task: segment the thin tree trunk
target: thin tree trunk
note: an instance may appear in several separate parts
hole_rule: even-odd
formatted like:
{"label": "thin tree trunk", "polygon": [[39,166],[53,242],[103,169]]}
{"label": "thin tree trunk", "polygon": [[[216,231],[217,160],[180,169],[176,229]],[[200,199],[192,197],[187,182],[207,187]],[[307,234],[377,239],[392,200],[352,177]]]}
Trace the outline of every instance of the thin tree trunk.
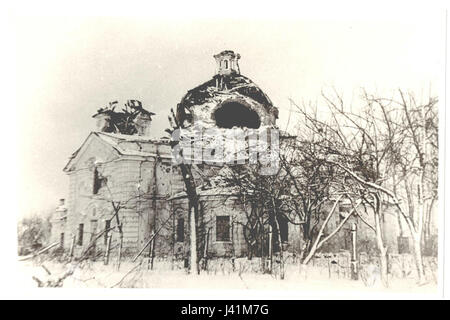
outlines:
{"label": "thin tree trunk", "polygon": [[308,264],[313,257],[318,248],[317,247],[318,242],[314,242],[308,254],[302,262],[304,265]]}
{"label": "thin tree trunk", "polygon": [[[399,229],[399,236],[402,237],[404,236],[404,233],[402,224],[401,220],[401,216],[400,212],[397,211],[396,218],[397,216],[397,221]],[[393,192],[396,197],[397,195],[397,187],[396,176],[395,173],[392,177]]]}
{"label": "thin tree trunk", "polygon": [[118,254],[117,259],[117,270],[120,270],[121,258],[122,253],[123,239],[123,233],[121,232],[120,231],[119,240]]}
{"label": "thin tree trunk", "polygon": [[208,254],[209,244],[210,232],[211,228],[208,228],[207,234],[206,236],[206,240],[204,248],[204,255],[203,253],[204,259],[204,270],[207,271],[208,269]]}
{"label": "thin tree trunk", "polygon": [[421,284],[425,283],[425,275],[423,265],[423,259],[421,249],[421,238],[420,234],[416,234],[413,238],[413,242],[414,256],[416,264],[416,267],[418,275],[418,280],[419,284]]}
{"label": "thin tree trunk", "polygon": [[375,228],[376,236],[376,240],[377,244],[380,254],[380,272],[381,280],[384,286],[388,287],[389,283],[388,282],[388,270],[387,253],[387,249],[384,245],[383,237],[382,234],[381,219],[378,204],[376,209],[375,207],[374,211]]}
{"label": "thin tree trunk", "polygon": [[153,270],[154,260],[156,253],[155,254],[156,237],[156,233],[153,234],[153,239],[151,244],[150,245],[151,250],[150,255],[150,269]]}
{"label": "thin tree trunk", "polygon": [[235,260],[236,256],[234,242],[234,216],[231,220],[231,237],[232,255],[232,269],[234,273],[235,271]]}
{"label": "thin tree trunk", "polygon": [[110,250],[112,235],[110,235],[112,234],[108,235],[106,248],[105,248],[104,265],[108,265],[109,261]]}
{"label": "thin tree trunk", "polygon": [[[424,227],[425,211],[425,192],[424,194],[425,186],[425,164],[423,164],[422,167],[421,177],[419,185],[419,207],[417,221],[417,229],[414,235],[413,239],[414,249],[414,253],[418,275],[419,284],[423,284],[425,281],[425,277],[423,265],[422,248],[422,236]],[[426,152],[426,147],[425,142],[423,144],[424,152]]]}
{"label": "thin tree trunk", "polygon": [[197,247],[196,226],[196,222],[195,211],[193,206],[191,206],[189,211],[190,231],[190,274],[192,275],[196,275],[197,273]]}
{"label": "thin tree trunk", "polygon": [[265,245],[264,234],[264,229],[261,230],[263,230],[260,235],[260,245],[261,263],[261,268],[263,273],[267,272],[266,271],[265,261],[264,250]]}
{"label": "thin tree trunk", "polygon": [[270,273],[272,273],[273,261],[273,232],[272,227],[269,223],[269,244],[268,242],[269,250],[268,254],[269,258],[269,264],[270,262],[269,269]]}
{"label": "thin tree trunk", "polygon": [[277,229],[277,233],[280,251],[280,279],[283,280],[285,276],[284,269],[283,249],[283,245],[282,243],[280,227],[279,225],[278,218],[275,218],[275,221]]}
{"label": "thin tree trunk", "polygon": [[[406,221],[412,239],[413,245],[413,254],[415,261],[418,279],[418,281],[421,285],[425,281],[423,264],[422,247],[422,241],[423,224],[419,224],[416,230],[416,225],[412,219],[402,214]],[[420,212],[423,208],[419,206],[419,219],[421,218],[423,219],[422,213]]]}
{"label": "thin tree trunk", "polygon": [[417,220],[413,220],[414,226],[410,227],[413,237],[414,255],[418,274],[418,278],[419,284],[423,284],[425,281],[425,277],[423,265],[422,250],[422,237],[425,215],[425,173],[427,161],[427,145],[426,141],[427,137],[424,109],[422,106],[420,110],[421,111],[422,137],[421,142],[415,141],[417,152],[418,150],[419,156],[421,150],[423,152],[422,157],[419,157],[419,159],[421,170],[420,179],[418,187],[418,209]]}
{"label": "thin tree trunk", "polygon": [[[422,236],[424,223],[425,213],[425,207],[423,199],[424,172],[422,169],[421,180],[418,187],[419,194],[418,197],[418,211],[415,215],[416,219],[415,221],[412,216],[407,216],[401,211],[401,207],[397,205],[398,210],[401,212],[407,223],[410,234],[413,241],[413,254],[415,261],[418,279],[418,283],[421,284],[425,282],[425,277],[423,264],[422,249]],[[408,207],[410,212],[414,210],[414,207],[412,201],[411,193],[407,190],[408,203]]]}

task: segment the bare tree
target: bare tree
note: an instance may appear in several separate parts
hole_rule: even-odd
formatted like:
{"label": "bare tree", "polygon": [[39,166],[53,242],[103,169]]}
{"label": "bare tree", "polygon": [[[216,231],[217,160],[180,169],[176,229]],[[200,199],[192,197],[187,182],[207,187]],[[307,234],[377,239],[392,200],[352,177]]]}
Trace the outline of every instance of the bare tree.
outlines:
{"label": "bare tree", "polygon": [[[273,248],[280,254],[281,276],[284,276],[283,244],[286,240],[282,231],[288,223],[301,227],[304,243],[300,256],[301,263],[307,264],[321,247],[339,232],[351,216],[356,216],[356,209],[362,202],[354,203],[355,207],[336,225],[330,226],[329,221],[336,212],[336,208],[344,198],[350,201],[354,198],[351,188],[336,187],[341,184],[342,170],[336,169],[323,159],[323,151],[308,141],[293,140],[292,142],[285,142],[280,155],[280,165],[276,173],[272,175],[263,175],[259,174],[258,166],[244,165],[229,166],[229,171],[224,176],[227,185],[233,187],[233,193],[237,195],[246,215],[246,219],[241,222],[249,250],[249,258],[255,251],[263,256],[272,256]],[[268,248],[265,250],[267,239],[269,237]],[[327,207],[329,203],[333,204],[331,208]],[[326,236],[325,229],[329,232]]]}
{"label": "bare tree", "polygon": [[419,282],[425,282],[422,254],[422,241],[431,222],[431,213],[438,198],[438,129],[437,98],[430,97],[425,103],[418,103],[414,95],[399,90],[395,98],[385,99],[366,94],[364,95],[367,102],[381,110],[383,116],[380,121],[384,123],[387,129],[381,137],[390,141],[391,148],[387,150],[391,163],[388,174],[396,182],[387,193],[406,223],[411,235]]}
{"label": "bare tree", "polygon": [[[332,95],[322,94],[327,106],[324,119],[318,119],[316,110],[308,110],[308,106],[297,107],[303,121],[301,125],[309,130],[310,141],[324,150],[324,160],[346,173],[345,180],[355,185],[358,191],[357,196],[364,205],[371,208],[374,216],[374,227],[377,244],[380,254],[381,275],[384,283],[387,284],[387,248],[385,244],[383,232],[383,203],[396,207],[405,219],[414,240],[415,255],[419,281],[423,282],[423,267],[420,248],[423,229],[423,222],[426,216],[425,201],[429,201],[428,210],[430,210],[437,196],[437,122],[435,106],[437,99],[431,99],[424,105],[416,105],[412,94],[407,100],[403,91],[399,91],[401,99],[397,102],[393,99],[383,99],[370,96],[364,91],[362,101],[355,112],[351,106],[345,105],[342,96],[335,91]],[[417,193],[411,192],[411,181],[418,181]],[[416,215],[412,216],[414,203],[418,203],[419,209]],[[403,201],[401,194],[409,200]],[[400,189],[400,182],[405,186]]]}
{"label": "bare tree", "polygon": [[357,190],[356,194],[367,206],[371,207],[373,212],[377,245],[380,253],[380,263],[382,280],[387,286],[387,249],[384,245],[381,207],[383,195],[377,183],[384,180],[383,171],[384,159],[386,155],[384,141],[379,141],[379,129],[373,121],[375,117],[372,109],[368,108],[364,109],[364,115],[354,114],[345,108],[344,102],[340,95],[335,91],[333,96],[322,95],[328,108],[321,111],[327,114],[320,119],[317,115],[317,105],[312,110],[308,110],[308,106],[296,106],[301,115],[303,131],[306,127],[311,137],[309,141],[322,150],[323,160],[345,173],[342,186],[353,184]]}
{"label": "bare tree", "polygon": [[[233,187],[233,193],[237,196],[239,201],[243,206],[247,218],[242,221],[235,221],[243,226],[244,236],[248,246],[248,253],[250,258],[255,254],[263,256],[268,256],[272,265],[272,256],[275,251],[279,253],[279,260],[281,268],[281,278],[284,279],[284,271],[283,244],[287,241],[283,238],[282,227],[288,223],[288,212],[291,205],[287,194],[290,190],[289,177],[286,173],[283,173],[280,166],[274,175],[261,175],[258,165],[235,165],[229,167],[230,170],[223,174],[226,185]],[[265,248],[267,243],[269,247]]]}
{"label": "bare tree", "polygon": [[[190,274],[193,275],[198,274],[200,271],[198,264],[197,232],[197,221],[200,213],[199,196],[197,190],[197,185],[192,170],[192,165],[182,161],[179,165],[184,183],[188,200],[189,223],[190,229]],[[169,121],[171,128],[166,129],[166,132],[172,135],[175,131],[183,128],[183,124],[178,121],[172,108],[171,111],[172,116],[169,116]],[[178,145],[179,141],[172,140],[172,148]]]}

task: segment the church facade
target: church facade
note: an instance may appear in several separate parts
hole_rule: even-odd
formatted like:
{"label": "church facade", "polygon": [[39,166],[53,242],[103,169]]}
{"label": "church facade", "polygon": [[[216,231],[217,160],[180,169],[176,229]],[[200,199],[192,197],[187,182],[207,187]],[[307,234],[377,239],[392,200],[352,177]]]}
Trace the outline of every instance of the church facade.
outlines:
{"label": "church facade", "polygon": [[[173,162],[173,154],[169,139],[150,139],[151,113],[139,118],[139,127],[133,135],[114,132],[108,125],[112,115],[108,112],[98,112],[94,117],[97,123],[97,131],[91,132],[77,151],[73,153],[64,169],[69,179],[69,195],[67,201],[62,199],[53,219],[52,238],[66,250],[72,249],[76,257],[103,230],[102,236],[96,240],[96,249],[100,252],[105,249],[109,236],[112,241],[111,248],[118,245],[118,223],[123,231],[123,253],[135,254],[156,233],[154,250],[158,255],[184,257],[189,250],[188,205],[184,184],[179,168]],[[177,120],[188,130],[192,128],[216,128],[225,134],[234,127],[258,129],[274,128],[278,113],[277,109],[257,85],[240,73],[238,61],[240,56],[232,51],[224,51],[214,56],[217,64],[216,73],[212,79],[187,92],[177,107],[176,114]],[[211,186],[198,192],[203,213],[199,223],[206,234],[199,235],[199,251],[207,250],[209,256],[246,255],[246,247],[241,228],[237,221],[246,217],[235,197],[225,190]],[[213,177],[217,172],[217,166],[201,166],[202,173]],[[113,215],[118,212],[119,220]]]}

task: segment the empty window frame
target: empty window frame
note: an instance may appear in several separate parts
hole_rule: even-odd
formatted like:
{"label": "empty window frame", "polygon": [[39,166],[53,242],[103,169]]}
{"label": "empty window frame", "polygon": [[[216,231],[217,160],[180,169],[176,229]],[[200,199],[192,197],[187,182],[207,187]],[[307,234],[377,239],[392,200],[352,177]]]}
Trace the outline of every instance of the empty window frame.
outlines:
{"label": "empty window frame", "polygon": [[179,218],[177,219],[176,232],[176,241],[179,242],[184,242],[184,218]]}
{"label": "empty window frame", "polygon": [[216,219],[216,241],[230,241],[230,217],[228,216],[217,216]]}
{"label": "empty window frame", "polygon": [[101,182],[97,168],[94,168],[94,175],[93,190],[93,194],[97,194],[100,188]]}
{"label": "empty window frame", "polygon": [[79,224],[78,229],[78,239],[77,244],[81,246],[82,245],[83,245],[84,226],[84,224]]}
{"label": "empty window frame", "polygon": [[103,177],[99,172],[96,166],[94,169],[94,173],[93,190],[93,194],[98,194],[99,190],[106,185],[107,181],[106,177]]}
{"label": "empty window frame", "polygon": [[288,224],[288,220],[285,218],[280,218],[278,222],[279,223],[280,233],[280,237],[282,242],[284,243],[288,242],[289,228]]}

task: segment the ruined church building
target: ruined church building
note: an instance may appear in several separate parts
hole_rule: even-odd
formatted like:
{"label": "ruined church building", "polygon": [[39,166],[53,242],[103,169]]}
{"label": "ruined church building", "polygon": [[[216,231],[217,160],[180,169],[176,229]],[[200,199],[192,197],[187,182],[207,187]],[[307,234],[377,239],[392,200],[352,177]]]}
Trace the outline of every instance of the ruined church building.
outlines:
{"label": "ruined church building", "polygon": [[[100,112],[93,116],[97,124],[97,130],[90,133],[78,150],[73,153],[64,169],[69,179],[69,193],[67,201],[62,200],[56,211],[52,225],[52,237],[54,242],[59,241],[65,251],[72,249],[75,257],[79,256],[97,233],[105,231],[96,242],[95,250],[103,252],[111,236],[111,248],[117,248],[119,236],[116,219],[111,219],[114,213],[114,206],[120,206],[120,221],[123,232],[123,253],[133,255],[139,251],[153,234],[157,233],[152,250],[159,257],[173,257],[181,260],[188,256],[189,248],[188,203],[183,180],[179,167],[172,164],[172,152],[169,139],[150,139],[149,134],[151,127],[151,113],[139,117],[137,133],[133,134],[118,134],[106,129],[110,114]],[[240,55],[232,51],[224,51],[214,56],[217,65],[215,75],[208,81],[188,91],[177,106],[176,115],[178,121],[188,128],[198,124],[204,127],[228,130],[234,127],[253,128],[276,128],[278,111],[269,98],[254,82],[240,73],[239,63]],[[199,192],[202,215],[197,222],[203,226],[198,232],[205,232],[199,239],[199,251],[211,257],[245,256],[248,250],[241,225],[235,222],[245,219],[246,213],[235,197],[213,183]],[[298,252],[300,244],[300,226],[287,223],[280,227],[287,251]],[[335,237],[340,249],[346,249],[348,241],[344,229],[341,236]],[[201,169],[211,176],[215,174],[207,165],[200,165]]]}

